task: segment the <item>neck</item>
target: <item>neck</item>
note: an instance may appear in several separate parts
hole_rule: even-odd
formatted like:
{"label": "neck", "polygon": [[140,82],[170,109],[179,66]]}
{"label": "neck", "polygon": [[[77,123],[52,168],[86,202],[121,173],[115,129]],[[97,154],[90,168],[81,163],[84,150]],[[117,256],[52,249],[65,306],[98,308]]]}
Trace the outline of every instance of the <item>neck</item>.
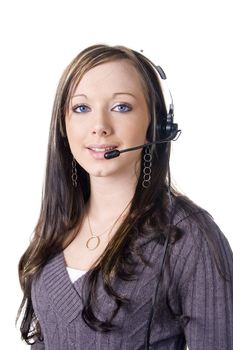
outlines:
{"label": "neck", "polygon": [[123,181],[117,181],[115,178],[114,180],[110,177],[90,177],[91,193],[89,201],[88,210],[89,215],[94,219],[96,218],[99,221],[113,220],[122,212],[127,205],[133,198],[137,182],[136,177],[128,178]]}

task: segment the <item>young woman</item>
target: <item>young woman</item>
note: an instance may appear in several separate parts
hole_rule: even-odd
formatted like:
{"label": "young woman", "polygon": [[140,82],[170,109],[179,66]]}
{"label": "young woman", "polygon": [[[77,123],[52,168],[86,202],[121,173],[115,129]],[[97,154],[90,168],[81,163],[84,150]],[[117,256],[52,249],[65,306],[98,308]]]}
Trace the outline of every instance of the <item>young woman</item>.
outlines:
{"label": "young woman", "polygon": [[[40,216],[31,243],[19,262],[19,276],[24,295],[20,310],[23,315],[21,327],[22,338],[35,350],[132,349],[185,349],[187,345],[190,350],[233,350],[233,255],[227,240],[208,213],[171,188],[169,168],[170,142],[177,133],[177,125],[173,123],[173,105],[167,108],[160,84],[161,78],[165,78],[163,71],[140,53],[124,47],[112,47],[104,45],[95,45],[84,50],[73,60],[63,73],[56,93],[50,129],[46,175]],[[117,152],[140,145],[145,146],[126,152]]]}

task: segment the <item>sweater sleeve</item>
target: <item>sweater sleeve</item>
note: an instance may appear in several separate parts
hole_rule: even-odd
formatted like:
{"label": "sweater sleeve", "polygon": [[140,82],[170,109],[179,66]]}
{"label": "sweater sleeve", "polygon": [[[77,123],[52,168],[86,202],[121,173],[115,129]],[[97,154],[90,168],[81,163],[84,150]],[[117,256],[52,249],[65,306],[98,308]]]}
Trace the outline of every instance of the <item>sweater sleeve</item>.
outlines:
{"label": "sweater sleeve", "polygon": [[[220,258],[223,264],[225,274],[228,280],[227,282],[220,274],[218,270],[213,256],[213,252],[205,238],[203,238],[201,247],[198,255],[198,259],[189,261],[189,256],[185,264],[184,273],[181,277],[180,283],[180,289],[182,310],[182,314],[189,317],[189,321],[184,327],[184,332],[189,350],[233,350],[233,254],[229,244],[226,238],[213,221],[213,234],[219,248],[220,254]],[[190,279],[187,279],[187,272],[190,268],[190,264],[194,269]]]}

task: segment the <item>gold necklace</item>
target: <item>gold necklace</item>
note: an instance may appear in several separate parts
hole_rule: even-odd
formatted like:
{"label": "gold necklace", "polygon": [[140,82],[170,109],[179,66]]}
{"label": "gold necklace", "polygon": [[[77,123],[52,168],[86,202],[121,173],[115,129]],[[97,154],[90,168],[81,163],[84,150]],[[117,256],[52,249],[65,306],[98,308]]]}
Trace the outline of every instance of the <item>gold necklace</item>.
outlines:
{"label": "gold necklace", "polygon": [[[98,235],[93,233],[90,222],[89,216],[87,213],[87,219],[89,228],[91,235],[91,237],[87,240],[86,245],[86,247],[90,250],[94,250],[99,246],[100,242],[100,236],[101,236],[106,233],[107,230],[108,232],[109,236],[114,227],[119,220],[121,218],[128,207],[131,201],[130,201],[124,209],[116,219],[112,225],[105,230],[105,231]],[[90,242],[95,245],[92,248],[90,245]]]}

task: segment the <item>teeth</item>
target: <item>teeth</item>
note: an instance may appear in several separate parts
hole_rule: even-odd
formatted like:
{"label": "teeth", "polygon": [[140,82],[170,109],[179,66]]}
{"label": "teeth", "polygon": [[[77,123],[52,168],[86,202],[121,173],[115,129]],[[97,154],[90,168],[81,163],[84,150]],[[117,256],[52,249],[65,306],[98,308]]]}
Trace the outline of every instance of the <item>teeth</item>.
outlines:
{"label": "teeth", "polygon": [[93,150],[97,152],[109,151],[115,148],[113,147],[109,147],[105,148],[90,148]]}

